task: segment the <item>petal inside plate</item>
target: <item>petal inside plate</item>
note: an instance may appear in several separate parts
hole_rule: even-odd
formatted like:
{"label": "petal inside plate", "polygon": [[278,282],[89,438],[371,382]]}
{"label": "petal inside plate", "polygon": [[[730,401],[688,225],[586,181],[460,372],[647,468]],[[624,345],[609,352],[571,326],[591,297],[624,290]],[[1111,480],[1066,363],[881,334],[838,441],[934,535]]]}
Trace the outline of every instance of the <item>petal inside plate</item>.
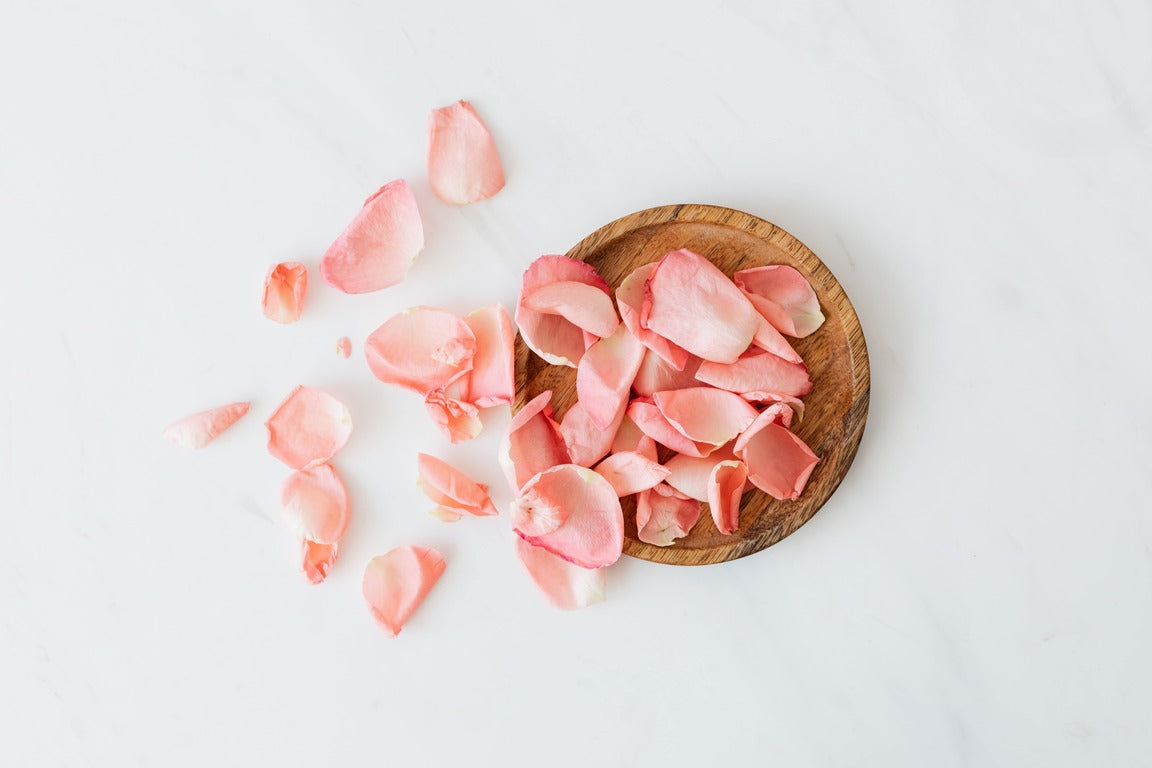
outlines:
{"label": "petal inside plate", "polygon": [[593,468],[610,483],[620,497],[631,495],[656,486],[666,479],[670,474],[669,470],[655,461],[637,452],[623,452],[610,455]]}
{"label": "petal inside plate", "polygon": [[518,493],[523,486],[539,472],[559,464],[566,464],[572,461],[559,426],[552,417],[552,411],[550,403],[551,391],[545,391],[532,400],[513,416],[500,448],[499,461],[512,490]]}
{"label": "petal inside plate", "polygon": [[699,519],[702,508],[701,503],[695,499],[683,498],[674,493],[660,492],[665,486],[658,487],[640,492],[637,497],[636,524],[639,540],[657,546],[665,547],[674,544],[676,540],[687,535]]}
{"label": "petal inside plate", "polygon": [[712,387],[695,387],[691,388],[655,393],[653,401],[668,422],[692,441],[719,447],[734,439],[757,418],[757,410],[737,394]]}
{"label": "petal inside plate", "polygon": [[618,423],[628,401],[630,388],[644,358],[646,348],[621,324],[611,336],[599,340],[587,349],[578,366],[576,382],[577,395],[581,405],[593,424],[601,430],[605,430]]}
{"label": "petal inside plate", "polygon": [[546,255],[538,258],[524,272],[520,296],[515,316],[515,322],[526,345],[544,360],[552,364],[576,367],[586,348],[596,339],[560,315],[546,313],[531,309],[525,305],[524,298],[546,284],[562,281],[576,281],[597,287],[608,295],[608,285],[590,264],[564,256]]}

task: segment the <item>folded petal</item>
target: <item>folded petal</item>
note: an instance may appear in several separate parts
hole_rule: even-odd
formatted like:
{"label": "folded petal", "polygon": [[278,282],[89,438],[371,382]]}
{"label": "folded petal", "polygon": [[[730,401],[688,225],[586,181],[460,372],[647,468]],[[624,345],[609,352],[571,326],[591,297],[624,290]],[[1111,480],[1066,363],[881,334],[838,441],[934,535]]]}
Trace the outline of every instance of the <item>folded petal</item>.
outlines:
{"label": "folded petal", "polygon": [[708,260],[686,249],[667,253],[657,264],[646,284],[645,300],[641,310],[640,324],[703,359],[723,363],[733,363],[750,345],[761,323],[761,316],[744,295],[723,272]]}
{"label": "folded petal", "polygon": [[392,317],[370,335],[365,344],[365,352],[369,366],[375,376],[386,383],[398,384],[422,395],[443,387],[471,371],[476,349],[476,339],[471,329],[463,320],[444,310],[421,306],[411,308]]}
{"label": "folded petal", "polygon": [[708,501],[709,493],[709,483],[715,466],[724,461],[732,461],[735,457],[728,448],[723,448],[706,457],[697,457],[678,454],[667,461],[665,466],[670,472],[664,483],[687,497],[702,501]]}
{"label": "folded petal", "polygon": [[605,568],[588,569],[575,565],[553,554],[541,547],[534,546],[520,537],[516,537],[516,551],[520,560],[537,586],[554,607],[564,610],[580,609],[604,600],[605,584]]}
{"label": "folded petal", "polygon": [[766,404],[781,403],[789,407],[797,423],[802,421],[804,413],[804,402],[797,397],[766,391],[750,391],[740,393],[743,399],[753,403]]}
{"label": "folded petal", "polygon": [[560,428],[553,418],[550,402],[552,391],[545,391],[532,400],[513,416],[500,447],[499,462],[513,491],[519,494],[520,488],[538,473],[556,465],[570,463],[571,459]]}
{"label": "folded petal", "polygon": [[636,452],[622,452],[609,455],[593,469],[608,481],[620,497],[631,495],[658,485],[670,475],[669,470],[655,461]]}
{"label": "folded petal", "polygon": [[735,393],[711,387],[697,387],[656,393],[652,399],[668,423],[692,441],[719,447],[734,439],[757,418],[757,410]]}
{"label": "folded petal", "polygon": [[338,338],[336,345],[337,351],[344,359],[349,359],[351,352],[351,340],[346,336]]}
{"label": "folded petal", "polygon": [[540,312],[526,307],[523,298],[546,284],[565,281],[574,281],[597,287],[608,295],[608,286],[592,265],[563,256],[549,255],[539,257],[524,272],[521,291],[515,316],[515,322],[526,345],[544,360],[552,364],[575,367],[586,350],[596,339],[560,315]]}
{"label": "folded petal", "polygon": [[744,462],[736,460],[717,462],[713,469],[708,484],[708,501],[712,518],[719,532],[725,535],[729,535],[735,532],[739,525],[740,503],[747,477],[747,469]]}
{"label": "folded petal", "polygon": [[450,397],[443,388],[429,392],[425,397],[425,408],[433,422],[437,427],[453,444],[473,439],[482,432],[482,422],[479,416],[479,409],[471,403]]}
{"label": "folded petal", "polygon": [[737,452],[748,467],[748,481],[774,498],[784,500],[795,500],[800,494],[819,459],[801,439],[784,427],[774,421],[767,421],[745,439],[741,450]]}
{"label": "folded petal", "polygon": [[331,464],[324,463],[311,468],[295,472],[287,478],[282,488],[281,499],[283,515],[289,527],[297,538],[320,544],[336,544],[345,532],[350,518],[350,507],[345,487],[340,477]]}
{"label": "folded petal", "polygon": [[700,382],[736,393],[773,392],[789,396],[802,397],[810,392],[812,385],[806,366],[789,362],[773,354],[753,351],[731,364],[703,362],[695,374]]}
{"label": "folded petal", "polygon": [[231,426],[249,411],[250,402],[238,402],[194,414],[169,425],[162,433],[166,439],[182,447],[191,449],[202,448]]}
{"label": "folded petal", "polygon": [[656,442],[678,453],[698,457],[707,456],[716,448],[711,444],[693,442],[668,422],[659,409],[653,402],[645,398],[637,398],[630,403],[625,414],[633,420],[641,431]]}
{"label": "folded petal", "polygon": [[474,335],[476,344],[473,366],[468,376],[465,400],[481,408],[511,404],[515,390],[514,363],[514,347],[515,331],[508,313],[502,304],[492,304],[472,312],[463,319]]}
{"label": "folded petal", "polygon": [[759,414],[756,419],[735,441],[733,445],[733,451],[742,451],[747,442],[761,429],[769,423],[775,423],[787,429],[791,428],[794,413],[792,408],[789,404],[782,402],[772,403]]}
{"label": "folded petal", "polygon": [[429,141],[427,159],[427,168],[429,183],[433,191],[442,201],[452,204],[469,204],[490,198],[503,188],[505,179],[499,155],[490,133],[471,104],[461,100],[448,106],[433,110],[429,119]]}
{"label": "folded petal", "polygon": [[401,546],[370,560],[365,570],[362,583],[363,596],[374,618],[389,636],[395,637],[425,598],[445,569],[445,563],[441,555],[434,549],[415,546]]}
{"label": "folded petal", "polygon": [[627,404],[631,387],[645,354],[645,347],[621,324],[612,335],[601,339],[588,348],[578,366],[576,382],[577,395],[580,403],[593,424],[603,430],[618,422],[619,418]]}
{"label": "folded petal", "polygon": [[264,316],[279,323],[292,323],[300,319],[307,288],[307,271],[305,265],[295,262],[275,264],[269,271],[265,279],[262,306]]}
{"label": "folded petal", "polygon": [[[621,555],[624,535],[622,510],[615,490],[603,477],[590,469],[573,464],[562,464],[540,472],[524,486],[517,501],[522,508],[514,517],[513,524],[518,534],[531,544],[542,547],[565,560],[585,568],[599,568],[613,564]],[[533,530],[547,530],[556,519],[560,523],[545,534],[535,534]]]}
{"label": "folded petal", "polygon": [[644,303],[646,283],[658,264],[654,262],[639,267],[625,277],[616,290],[617,305],[624,326],[648,348],[675,370],[682,370],[691,356],[687,351],[656,333],[642,326],[640,322],[640,318]]}
{"label": "folded petal", "polygon": [[424,453],[418,453],[418,484],[421,490],[437,507],[455,514],[480,517],[497,515],[497,511],[488,494],[487,485],[475,482],[459,470],[442,460]]}
{"label": "folded petal", "polygon": [[369,198],[353,220],[326,252],[321,262],[320,271],[326,282],[345,293],[356,294],[379,290],[398,283],[404,279],[411,265],[424,246],[424,237],[421,219],[415,198],[405,180],[399,179],[385,185]]}
{"label": "folded petal", "polygon": [[618,429],[624,418],[624,410],[619,411],[615,420],[605,428],[600,428],[594,424],[584,407],[581,401],[577,400],[569,407],[560,424],[560,432],[566,445],[571,463],[587,467],[591,467],[609,452]]}
{"label": "folded petal", "polygon": [[602,338],[612,335],[620,324],[611,297],[597,286],[573,280],[547,283],[524,295],[522,302],[527,309],[545,314],[560,315],[579,328]]}
{"label": "folded petal", "polygon": [[801,357],[779,331],[763,317],[752,342],[754,346],[773,354],[789,362],[798,364],[803,362]]}
{"label": "folded petal", "polygon": [[639,396],[650,397],[656,392],[700,386],[700,382],[695,377],[695,373],[701,363],[700,359],[692,355],[686,360],[683,370],[677,370],[649,348],[632,383],[632,389]]}
{"label": "folded petal", "polygon": [[[625,416],[622,420],[620,427],[617,431],[610,448],[611,453],[635,452],[652,461],[657,461],[657,450],[655,441],[643,432],[630,417]],[[587,466],[591,465],[580,461],[573,462]]]}
{"label": "folded petal", "polygon": [[637,495],[636,524],[639,539],[649,544],[663,547],[672,545],[676,539],[686,536],[699,519],[701,512],[701,502],[695,499],[683,498],[676,494],[664,491],[665,486],[658,486],[652,489],[643,491]]}
{"label": "folded petal", "polygon": [[353,427],[349,411],[343,403],[324,391],[298,385],[281,404],[265,423],[268,433],[267,451],[293,469],[303,469],[318,465],[331,459],[347,442]]}
{"label": "folded petal", "polygon": [[337,558],[338,550],[338,543],[322,544],[306,540],[301,540],[301,567],[305,575],[312,584],[318,584],[325,580],[331,567]]}
{"label": "folded petal", "polygon": [[794,267],[783,265],[773,265],[742,270],[735,273],[734,278],[736,284],[749,298],[760,313],[780,332],[796,338],[803,338],[815,331],[824,321],[817,296],[809,283]]}

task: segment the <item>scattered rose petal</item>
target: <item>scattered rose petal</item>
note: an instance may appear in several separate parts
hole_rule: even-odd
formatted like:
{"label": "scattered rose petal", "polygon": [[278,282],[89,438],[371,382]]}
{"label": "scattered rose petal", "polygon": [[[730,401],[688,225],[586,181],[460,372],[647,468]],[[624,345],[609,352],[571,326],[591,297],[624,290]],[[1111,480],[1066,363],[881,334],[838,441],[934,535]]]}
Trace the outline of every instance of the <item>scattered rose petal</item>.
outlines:
{"label": "scattered rose petal", "polygon": [[735,460],[734,454],[727,448],[723,448],[706,457],[696,457],[679,454],[668,460],[665,465],[670,473],[665,482],[669,486],[684,495],[702,502],[708,501],[709,495],[708,489],[713,470],[719,462]]}
{"label": "scattered rose petal", "polygon": [[696,378],[706,384],[740,394],[752,392],[773,392],[791,396],[801,397],[809,393],[812,387],[806,366],[789,362],[772,354],[753,350],[732,364],[723,364],[708,362],[702,363],[696,373]]}
{"label": "scattered rose petal", "polygon": [[304,265],[296,262],[276,264],[270,269],[265,279],[262,306],[264,316],[277,322],[286,324],[295,322],[301,317],[307,286],[307,271]]}
{"label": "scattered rose petal", "polygon": [[289,527],[297,538],[320,544],[337,544],[348,526],[350,514],[348,497],[342,480],[331,464],[324,463],[314,467],[295,472],[287,478],[282,488],[281,500],[284,517]]}
{"label": "scattered rose petal", "polygon": [[305,575],[312,584],[318,584],[325,580],[337,557],[338,551],[338,543],[322,544],[306,540],[301,540],[301,566]]}
{"label": "scattered rose petal", "polygon": [[669,423],[655,404],[647,398],[636,398],[628,406],[626,415],[633,420],[642,432],[656,442],[678,453],[698,457],[707,456],[714,450],[714,446],[704,443],[697,443],[691,440]]}
{"label": "scattered rose petal", "polygon": [[587,467],[591,467],[609,452],[618,429],[624,418],[624,410],[620,411],[613,423],[602,429],[594,424],[585,409],[581,401],[577,400],[569,407],[560,424],[560,432],[566,445],[571,463]]}
{"label": "scattered rose petal", "polygon": [[580,329],[602,338],[612,335],[620,324],[610,296],[597,286],[574,280],[547,283],[524,295],[522,302],[527,309],[537,312],[561,316]]}
{"label": "scattered rose petal", "polygon": [[356,294],[379,290],[401,282],[405,277],[412,263],[424,246],[423,228],[415,198],[405,180],[399,179],[385,185],[367,200],[350,224],[329,248],[321,261],[320,270],[326,282],[345,293]]}
{"label": "scattered rose petal", "polygon": [[639,267],[625,277],[616,290],[617,304],[624,326],[648,348],[675,370],[683,370],[691,355],[687,351],[656,333],[641,326],[640,318],[644,303],[646,282],[658,265],[654,262]]}
{"label": "scattered rose petal", "polygon": [[621,324],[611,336],[598,340],[586,351],[578,366],[576,384],[578,400],[593,424],[601,430],[606,430],[614,423],[618,423],[628,401],[629,391],[645,353],[645,347]]}
{"label": "scattered rose petal", "polygon": [[563,610],[579,609],[604,600],[605,584],[605,568],[588,569],[572,564],[541,547],[534,546],[518,536],[516,540],[516,552],[534,582],[552,605]]}
{"label": "scattered rose petal", "polygon": [[515,329],[505,308],[500,304],[492,304],[472,312],[463,319],[474,335],[476,343],[473,365],[467,380],[467,401],[481,408],[511,404],[515,390],[514,361]]}
{"label": "scattered rose petal", "polygon": [[719,462],[713,467],[708,486],[708,501],[712,518],[719,532],[725,535],[729,535],[735,532],[739,525],[740,502],[747,477],[747,468],[742,461],[733,460]]}
{"label": "scattered rose petal", "polygon": [[742,451],[747,442],[762,428],[769,423],[774,423],[790,430],[793,419],[793,411],[790,405],[780,402],[771,404],[757,416],[756,420],[737,438],[733,446],[733,451]]}
{"label": "scattered rose petal", "polygon": [[454,444],[473,439],[481,433],[483,424],[479,416],[479,409],[471,403],[453,398],[443,388],[429,392],[425,397],[425,408],[436,427]]}
{"label": "scattered rose petal", "polygon": [[670,475],[669,470],[655,461],[635,452],[613,453],[595,466],[594,470],[606,479],[613,487],[619,497],[631,495],[658,485]]}
{"label": "scattered rose petal", "polygon": [[429,183],[434,193],[444,202],[457,205],[469,204],[490,198],[504,187],[505,179],[499,155],[489,131],[469,102],[461,100],[453,104],[432,111],[429,120],[429,141],[427,157],[427,168]]}
{"label": "scattered rose petal", "polygon": [[694,442],[719,447],[734,439],[756,419],[757,411],[746,401],[734,393],[711,387],[696,387],[692,388],[655,393],[653,400],[663,416],[672,426]]}
{"label": "scattered rose petal", "polygon": [[637,495],[636,524],[639,539],[646,543],[662,547],[670,546],[679,538],[686,536],[699,519],[701,512],[701,503],[697,500],[682,497],[674,492],[670,493],[666,486],[658,486],[653,489],[642,491]]}
{"label": "scattered rose petal", "polygon": [[524,272],[521,292],[515,315],[515,322],[526,345],[549,364],[576,367],[584,352],[595,340],[578,327],[560,315],[543,313],[526,307],[523,298],[545,285],[560,281],[576,281],[597,287],[607,295],[609,291],[607,284],[591,264],[563,256],[549,255],[539,257]]}
{"label": "scattered rose petal", "polygon": [[516,526],[517,533],[527,541],[584,568],[597,568],[611,565],[620,557],[623,545],[623,518],[619,500],[614,489],[603,477],[590,469],[573,464],[562,464],[542,471],[525,484],[517,501],[521,509],[513,514],[523,523],[530,519],[529,529],[546,529],[555,519],[561,522],[547,533],[537,535]]}
{"label": "scattered rose petal", "polygon": [[[653,461],[657,461],[657,450],[655,441],[641,430],[631,418],[625,416],[622,420],[620,427],[617,431],[610,449],[611,453],[635,452]],[[574,461],[586,466],[591,466],[579,461]]]}
{"label": "scattered rose petal", "polygon": [[512,490],[518,494],[521,487],[539,472],[559,464],[568,464],[571,460],[560,427],[552,417],[552,411],[550,403],[551,391],[545,391],[528,403],[513,416],[500,448],[499,461]]}
{"label": "scattered rose petal", "polygon": [[191,449],[202,448],[246,414],[251,403],[245,402],[238,402],[194,414],[170,425],[162,433],[167,440],[182,447]]}
{"label": "scattered rose petal", "polygon": [[798,364],[803,362],[801,357],[779,331],[763,317],[756,334],[753,339],[753,344],[759,348],[775,355],[789,362]]}
{"label": "scattered rose petal", "polygon": [[676,370],[649,348],[632,383],[632,389],[639,396],[650,397],[657,392],[700,386],[700,382],[694,377],[701,361],[693,355],[687,359],[683,370]]}
{"label": "scattered rose petal", "polygon": [[781,333],[798,338],[806,337],[819,328],[825,319],[821,311],[818,299],[810,284],[795,268],[785,265],[773,265],[742,270],[735,273],[734,280],[760,313]]}
{"label": "scattered rose petal", "polygon": [[336,345],[337,353],[345,359],[349,359],[351,352],[351,340],[346,336],[338,338]]}
{"label": "scattered rose petal", "polygon": [[445,569],[445,563],[441,555],[434,549],[415,546],[401,546],[370,560],[365,570],[362,583],[363,595],[374,618],[390,636],[395,637],[425,598]]}
{"label": "scattered rose petal", "polygon": [[472,480],[453,466],[442,460],[424,453],[418,453],[419,486],[424,494],[437,505],[437,509],[449,515],[459,516],[464,515],[479,517],[496,515],[497,511],[490,499],[487,486]]}
{"label": "scattered rose petal", "polygon": [[305,469],[328,461],[345,445],[353,429],[351,417],[345,405],[329,393],[309,387],[297,386],[278,407],[265,423],[268,433],[268,452],[294,469]]}
{"label": "scattered rose petal", "polygon": [[800,494],[819,459],[801,439],[784,427],[774,421],[766,421],[756,430],[743,439],[743,447],[738,453],[748,467],[748,481],[774,498],[784,500],[795,500]]}
{"label": "scattered rose petal", "polygon": [[476,340],[471,329],[463,320],[444,310],[422,306],[411,308],[392,317],[373,332],[365,342],[365,352],[369,366],[375,376],[386,383],[397,384],[424,395],[445,386],[468,373],[472,368],[476,347]]}

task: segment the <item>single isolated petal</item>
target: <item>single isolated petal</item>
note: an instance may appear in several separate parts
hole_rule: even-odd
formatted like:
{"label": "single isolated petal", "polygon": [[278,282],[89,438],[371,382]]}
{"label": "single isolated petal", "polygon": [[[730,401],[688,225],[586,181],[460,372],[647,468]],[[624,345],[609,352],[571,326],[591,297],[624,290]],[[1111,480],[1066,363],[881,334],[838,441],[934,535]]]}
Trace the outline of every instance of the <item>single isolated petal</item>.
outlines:
{"label": "single isolated petal", "polygon": [[305,575],[312,584],[318,584],[325,580],[337,557],[338,551],[338,543],[322,544],[306,540],[301,540],[301,568]]}
{"label": "single isolated petal", "polygon": [[524,272],[521,291],[515,315],[515,322],[526,345],[548,363],[575,367],[586,350],[596,339],[560,315],[539,312],[525,306],[524,298],[548,283],[576,281],[597,287],[607,295],[609,291],[608,286],[592,265],[565,256],[548,255],[537,258]]}
{"label": "single isolated petal", "polygon": [[656,266],[646,284],[645,300],[640,315],[640,324],[703,359],[723,363],[733,363],[749,347],[761,323],[761,316],[744,295],[723,272],[705,258],[686,249],[668,253]]}
{"label": "single isolated petal", "polygon": [[490,198],[504,187],[505,179],[499,155],[490,133],[471,104],[461,100],[448,106],[433,110],[429,119],[429,141],[427,159],[427,169],[430,186],[438,198],[449,204],[469,204]]}
{"label": "single isolated petal", "polygon": [[[602,476],[587,468],[572,464],[564,464],[542,471],[525,484],[516,503],[522,508],[513,512],[513,524],[518,534],[531,544],[542,547],[568,561],[585,568],[599,568],[613,564],[621,556],[624,538],[622,509],[615,490]],[[560,523],[547,533],[535,534],[531,530],[546,530],[557,519]],[[521,525],[527,524],[528,530],[517,526],[518,519]]]}
{"label": "single isolated petal", "polygon": [[741,460],[718,462],[712,471],[708,487],[708,501],[712,518],[719,532],[725,535],[729,535],[735,532],[739,525],[740,502],[747,477],[747,468]]}
{"label": "single isolated petal", "polygon": [[742,451],[750,439],[761,429],[768,424],[774,423],[790,430],[793,419],[793,411],[791,406],[782,402],[777,402],[771,404],[757,416],[756,420],[734,441],[733,451]]}
{"label": "single isolated petal", "polygon": [[689,355],[682,370],[677,370],[649,348],[632,383],[632,389],[639,396],[650,397],[657,392],[700,386],[700,382],[695,378],[695,374],[701,363],[700,359]]}
{"label": "single isolated petal", "polygon": [[513,416],[500,447],[499,461],[511,488],[516,494],[536,474],[553,466],[570,463],[571,459],[560,428],[553,418],[550,400],[552,394],[550,390],[540,394]]}
{"label": "single isolated petal", "polygon": [[784,500],[795,500],[799,496],[819,459],[801,439],[780,424],[770,421],[762,424],[758,430],[748,436],[738,454],[748,467],[748,481],[774,498]]}
{"label": "single isolated petal", "polygon": [[416,257],[424,247],[424,236],[421,219],[415,198],[405,180],[399,179],[385,185],[367,200],[354,219],[326,252],[321,262],[320,271],[326,282],[345,293],[356,294],[380,290],[402,281]]}
{"label": "single isolated petal", "polygon": [[617,305],[624,325],[650,350],[656,354],[674,370],[682,370],[691,356],[687,351],[656,333],[642,326],[640,322],[641,313],[644,305],[646,283],[658,264],[654,262],[639,267],[625,277],[616,290]]}
{"label": "single isolated petal", "polygon": [[346,530],[350,515],[349,499],[342,480],[331,464],[324,463],[312,468],[295,472],[287,478],[282,488],[281,499],[283,514],[289,527],[297,538],[321,544],[334,544],[338,542]]}
{"label": "single isolated petal", "polygon": [[642,432],[656,442],[678,453],[698,457],[708,456],[716,447],[710,444],[693,442],[668,421],[654,403],[646,398],[635,398],[628,406],[626,415],[633,420]]}
{"label": "single isolated petal", "polygon": [[821,311],[818,299],[809,282],[793,267],[785,265],[773,265],[742,270],[735,273],[734,278],[736,285],[746,294],[757,309],[778,331],[792,337],[801,338],[808,336],[823,324],[825,318]]}
{"label": "single isolated petal", "polygon": [[268,433],[268,452],[295,470],[316,466],[331,459],[347,442],[353,427],[349,411],[343,403],[324,391],[298,385],[281,404],[265,423]]}
{"label": "single isolated petal", "polygon": [[664,491],[665,486],[658,487],[640,492],[637,497],[636,516],[636,524],[639,540],[650,544],[663,547],[672,545],[676,539],[686,536],[699,519],[701,512],[701,505],[700,501]]}
{"label": "single isolated petal", "polygon": [[170,425],[162,432],[165,439],[182,447],[191,449],[202,448],[231,426],[248,412],[251,403],[245,402],[238,402],[194,414]]}
{"label": "single isolated petal", "polygon": [[537,586],[554,607],[564,610],[580,609],[604,600],[605,586],[605,568],[588,569],[572,564],[541,547],[534,546],[520,537],[516,537],[516,553]]}
{"label": "single isolated petal", "polygon": [[345,359],[349,359],[351,352],[351,340],[346,336],[338,338],[336,345],[337,353]]}
{"label": "single isolated petal", "polygon": [[665,465],[670,474],[665,482],[669,486],[684,495],[702,502],[709,500],[709,484],[714,467],[721,462],[734,460],[735,456],[726,446],[706,457],[696,457],[680,454],[669,459]]}
{"label": "single isolated petal", "polygon": [[305,265],[295,262],[275,264],[269,271],[265,279],[262,306],[264,316],[277,322],[286,324],[295,322],[300,319],[307,288],[307,271]]}
{"label": "single isolated petal", "polygon": [[[641,430],[631,418],[624,416],[610,448],[611,453],[635,452],[652,461],[657,461],[657,449],[655,441]],[[573,463],[584,464],[578,460]]]}
{"label": "single isolated petal", "polygon": [[467,515],[479,517],[496,515],[497,511],[490,499],[487,486],[472,480],[453,466],[442,460],[424,453],[418,453],[419,486],[424,494],[439,507],[458,515]]}
{"label": "single isolated petal", "polygon": [[445,570],[445,563],[441,555],[434,549],[415,546],[401,546],[370,560],[365,570],[362,583],[363,595],[374,618],[389,636],[396,637]]}
{"label": "single isolated petal", "polygon": [[756,409],[735,393],[711,387],[696,387],[657,393],[653,396],[653,401],[668,422],[692,441],[719,447],[734,439],[758,417]]}
{"label": "single isolated petal", "polygon": [[580,403],[594,425],[602,429],[608,429],[613,423],[617,423],[627,404],[631,386],[644,357],[645,347],[621,324],[612,335],[601,339],[588,348],[578,366],[576,382],[577,395]]}
{"label": "single isolated petal", "polygon": [[610,483],[620,497],[631,495],[658,485],[670,475],[669,470],[655,461],[635,452],[623,452],[610,455],[593,468]]}
{"label": "single isolated petal", "polygon": [[574,280],[547,283],[524,295],[522,300],[525,307],[530,310],[547,314],[560,315],[579,328],[602,338],[612,335],[620,324],[610,296],[597,286]]}
{"label": "single isolated petal", "polygon": [[587,467],[594,465],[610,451],[616,434],[624,418],[624,409],[619,411],[614,421],[605,428],[598,427],[590,418],[581,401],[577,400],[569,407],[560,424],[560,432],[567,448],[570,462]]}
{"label": "single isolated petal", "polygon": [[425,407],[434,424],[453,444],[473,439],[481,433],[483,424],[479,416],[479,409],[471,403],[453,398],[446,394],[446,390],[438,389],[428,393],[425,398]]}
{"label": "single isolated petal", "polygon": [[755,392],[773,392],[791,396],[802,397],[810,392],[812,385],[806,365],[790,363],[773,354],[757,351],[753,351],[731,364],[703,362],[696,373],[696,378],[706,384],[740,394]]}
{"label": "single isolated petal", "polygon": [[505,308],[500,304],[492,304],[472,312],[463,319],[474,335],[476,343],[472,369],[468,376],[465,400],[481,408],[511,404],[515,391],[514,360],[515,329]]}
{"label": "single isolated petal", "polygon": [[443,387],[472,370],[477,338],[463,320],[446,311],[430,307],[419,306],[408,309],[390,318],[370,335],[365,344],[365,352],[369,366],[375,376],[386,383],[398,384],[422,395]]}

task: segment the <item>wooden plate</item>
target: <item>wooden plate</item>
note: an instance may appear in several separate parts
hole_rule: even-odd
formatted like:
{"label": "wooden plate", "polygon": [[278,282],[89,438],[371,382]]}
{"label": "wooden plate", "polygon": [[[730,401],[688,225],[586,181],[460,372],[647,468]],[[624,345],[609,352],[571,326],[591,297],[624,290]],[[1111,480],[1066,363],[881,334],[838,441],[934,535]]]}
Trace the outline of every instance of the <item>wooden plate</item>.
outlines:
{"label": "wooden plate", "polygon": [[[736,559],[761,550],[785,538],[809,520],[836,490],[851,465],[864,431],[869,402],[870,376],[866,344],[855,312],[837,279],[811,250],[783,229],[755,216],[722,207],[688,204],[654,208],[631,214],[594,231],[566,254],[594,265],[613,289],[636,267],[659,259],[670,251],[685,247],[713,261],[729,276],[739,269],[770,264],[789,264],[811,281],[827,319],[821,328],[807,338],[793,341],[808,366],[815,387],[805,399],[805,417],[794,430],[821,458],[798,501],[777,501],[754,487],[743,495],[738,532],[728,536],[718,533],[706,507],[690,534],[670,547],[657,547],[636,539],[634,496],[624,499],[626,539],[624,553],[647,560],[678,565],[700,565]],[[575,400],[575,369],[545,364],[517,337],[515,411],[545,389],[553,390],[552,404],[558,420]]]}

